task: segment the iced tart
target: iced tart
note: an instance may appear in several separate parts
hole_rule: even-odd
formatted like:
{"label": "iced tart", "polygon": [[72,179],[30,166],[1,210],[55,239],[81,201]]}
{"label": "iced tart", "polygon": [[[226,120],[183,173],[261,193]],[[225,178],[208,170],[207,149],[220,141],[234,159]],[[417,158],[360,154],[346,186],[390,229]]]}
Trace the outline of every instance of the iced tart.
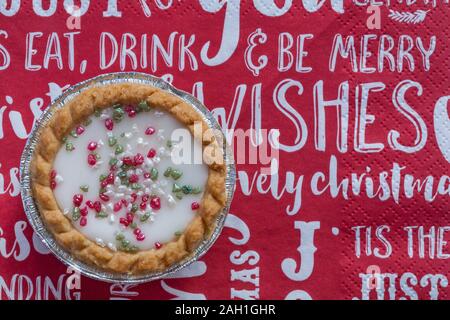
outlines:
{"label": "iced tart", "polygon": [[214,230],[217,216],[226,203],[225,182],[226,168],[223,162],[221,142],[202,119],[201,115],[189,104],[176,96],[149,85],[127,83],[107,85],[88,89],[82,92],[56,112],[41,132],[32,163],[32,184],[33,194],[43,220],[59,244],[80,260],[112,272],[134,274],[162,271],[189,256],[208,235]]}

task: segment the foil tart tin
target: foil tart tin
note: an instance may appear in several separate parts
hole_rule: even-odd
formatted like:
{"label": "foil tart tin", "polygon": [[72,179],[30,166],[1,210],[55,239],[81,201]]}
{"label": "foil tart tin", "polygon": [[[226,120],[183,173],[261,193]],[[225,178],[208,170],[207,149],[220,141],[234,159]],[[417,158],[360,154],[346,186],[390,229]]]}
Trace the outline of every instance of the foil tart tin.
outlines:
{"label": "foil tart tin", "polygon": [[175,95],[191,105],[202,117],[211,128],[223,135],[221,127],[210,111],[197,99],[191,95],[174,87],[162,79],[145,73],[129,72],[121,72],[100,75],[82,82],[70,87],[52,103],[48,107],[37,121],[30,134],[21,157],[20,164],[21,194],[23,204],[26,215],[32,227],[52,253],[61,261],[83,275],[93,279],[113,283],[138,284],[167,277],[191,264],[205,254],[217,239],[223,228],[230,206],[234,191],[236,176],[235,166],[231,148],[225,143],[226,139],[222,135],[224,160],[227,169],[226,184],[227,203],[218,216],[215,229],[210,236],[202,241],[196,250],[183,260],[163,271],[138,275],[120,274],[106,271],[79,260],[59,245],[44,223],[32,195],[31,184],[31,163],[36,145],[39,140],[40,133],[56,111],[83,91],[89,88],[120,83],[134,83],[151,85]]}

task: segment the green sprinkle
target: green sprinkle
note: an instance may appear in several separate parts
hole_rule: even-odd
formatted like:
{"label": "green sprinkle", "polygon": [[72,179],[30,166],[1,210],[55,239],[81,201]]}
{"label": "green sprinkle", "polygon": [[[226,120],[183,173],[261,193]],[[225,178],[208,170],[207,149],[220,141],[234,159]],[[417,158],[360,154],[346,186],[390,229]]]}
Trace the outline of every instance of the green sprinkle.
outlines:
{"label": "green sprinkle", "polygon": [[106,188],[100,188],[99,193],[103,193],[107,191]]}
{"label": "green sprinkle", "polygon": [[110,167],[111,166],[115,166],[117,164],[118,160],[119,159],[113,158],[111,158],[109,162]]}
{"label": "green sprinkle", "polygon": [[172,169],[171,176],[174,180],[178,180],[182,175],[183,174],[180,170],[176,169],[174,169],[173,171]]}
{"label": "green sprinkle", "polygon": [[134,222],[130,224],[130,226],[132,229],[136,229],[137,228],[137,224]]}
{"label": "green sprinkle", "polygon": [[102,174],[99,176],[99,180],[102,181],[106,179],[107,177],[107,175],[106,174]]}
{"label": "green sprinkle", "polygon": [[108,140],[108,145],[111,147],[113,147],[115,144],[116,146],[117,140],[115,137],[109,137]]}
{"label": "green sprinkle", "polygon": [[173,234],[178,237],[182,235],[182,232],[181,231],[177,231]]}
{"label": "green sprinkle", "polygon": [[121,138],[125,137],[125,132],[122,132],[120,135],[120,137],[123,137]]}
{"label": "green sprinkle", "polygon": [[172,148],[173,146],[173,141],[169,140],[166,142],[166,146],[169,148]]}
{"label": "green sprinkle", "polygon": [[81,210],[77,207],[75,207],[74,209],[73,207],[72,216],[72,220],[75,221],[79,220],[80,216],[81,216],[80,211]]}
{"label": "green sprinkle", "polygon": [[100,117],[101,115],[101,110],[96,108],[94,111],[94,116],[96,117]]}
{"label": "green sprinkle", "polygon": [[183,198],[182,194],[183,193],[179,192],[175,194],[176,198],[180,200]]}
{"label": "green sprinkle", "polygon": [[130,246],[127,251],[131,253],[134,253],[138,251],[139,249],[138,247],[133,245],[134,246]]}
{"label": "green sprinkle", "polygon": [[143,222],[145,222],[150,218],[151,214],[150,212],[146,212],[143,216],[140,217],[140,221]]}
{"label": "green sprinkle", "polygon": [[173,184],[172,192],[176,193],[182,191],[182,187],[176,183]]}
{"label": "green sprinkle", "polygon": [[138,113],[142,112],[143,111],[144,111],[138,104],[135,108],[135,111]]}
{"label": "green sprinkle", "polygon": [[121,179],[123,179],[127,178],[127,174],[126,171],[121,171],[118,173],[118,177]]}
{"label": "green sprinkle", "polygon": [[164,175],[166,177],[167,177],[171,176],[172,172],[173,169],[170,167],[169,167],[165,170]]}
{"label": "green sprinkle", "polygon": [[67,142],[67,136],[66,136],[62,138],[62,142],[65,143]]}
{"label": "green sprinkle", "polygon": [[150,177],[152,180],[156,180],[158,179],[158,175],[159,173],[157,169],[156,168],[152,168],[150,173]]}
{"label": "green sprinkle", "polygon": [[124,149],[122,145],[117,145],[117,147],[115,149],[115,153],[116,155],[120,154],[124,152]]}
{"label": "green sprinkle", "polygon": [[83,122],[84,126],[89,126],[92,122],[93,121],[89,118],[87,119]]}
{"label": "green sprinkle", "polygon": [[78,138],[78,135],[75,130],[72,130],[70,133],[71,136],[75,138]]}
{"label": "green sprinkle", "polygon": [[198,194],[202,192],[202,189],[199,187],[195,187],[193,188],[191,193],[194,194]]}
{"label": "green sprinkle", "polygon": [[80,190],[84,192],[88,192],[89,190],[89,186],[87,185],[82,185],[81,187],[80,185]]}
{"label": "green sprinkle", "polygon": [[125,236],[121,233],[120,233],[116,235],[116,240],[119,241],[123,241],[125,238]]}
{"label": "green sprinkle", "polygon": [[94,153],[95,156],[98,161],[99,159],[100,161],[101,157],[99,153]]}
{"label": "green sprinkle", "polygon": [[146,101],[145,102],[144,100],[140,102],[137,107],[139,107],[137,108],[143,111],[149,111],[150,109],[150,108]]}
{"label": "green sprinkle", "polygon": [[114,109],[121,109],[122,107],[122,105],[120,104],[116,104],[111,107]]}
{"label": "green sprinkle", "polygon": [[122,251],[129,252],[135,252],[139,250],[137,246],[131,245],[130,241],[126,239],[124,235],[120,233],[116,235],[116,239],[119,243],[118,249]]}
{"label": "green sprinkle", "polygon": [[112,116],[115,121],[120,122],[124,117],[124,113],[123,109],[119,108],[118,108],[113,111],[113,116]]}
{"label": "green sprinkle", "polygon": [[69,152],[74,150],[75,149],[73,145],[73,143],[69,142],[67,142],[65,146],[67,152],[68,150]]}
{"label": "green sprinkle", "polygon": [[95,217],[100,218],[107,218],[108,216],[108,214],[106,212],[102,211],[101,211],[95,215],[97,216]]}
{"label": "green sprinkle", "polygon": [[133,212],[133,213],[138,211],[138,206],[135,202],[134,204],[132,204],[131,212]]}
{"label": "green sprinkle", "polygon": [[182,188],[183,193],[186,194],[186,195],[191,193],[192,191],[192,186],[188,185],[184,185]]}
{"label": "green sprinkle", "polygon": [[140,190],[142,188],[141,184],[137,183],[132,183],[131,186],[132,189],[135,190]]}

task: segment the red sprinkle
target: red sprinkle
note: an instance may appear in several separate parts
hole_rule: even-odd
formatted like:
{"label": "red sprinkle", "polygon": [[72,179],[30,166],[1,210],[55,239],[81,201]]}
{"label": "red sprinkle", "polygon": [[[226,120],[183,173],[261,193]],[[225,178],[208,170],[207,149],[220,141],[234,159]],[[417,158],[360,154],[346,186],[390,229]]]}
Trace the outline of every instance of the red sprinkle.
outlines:
{"label": "red sprinkle", "polygon": [[100,201],[95,201],[93,204],[93,206],[96,212],[99,213],[101,212],[101,205]]}
{"label": "red sprinkle", "polygon": [[55,189],[57,185],[56,181],[52,180],[50,182],[50,187],[53,191]]}
{"label": "red sprinkle", "polygon": [[159,210],[161,207],[160,199],[159,197],[155,197],[150,200],[150,204],[151,208],[155,210]]}
{"label": "red sprinkle", "polygon": [[101,187],[104,188],[109,184],[107,180],[108,179],[104,179],[101,183]]}
{"label": "red sprinkle", "polygon": [[106,181],[107,179],[108,184],[113,184],[114,182],[114,173],[112,172],[111,171],[108,175]]}
{"label": "red sprinkle", "polygon": [[83,200],[83,195],[81,194],[77,194],[73,196],[73,203],[75,207],[78,207],[82,204]]}
{"label": "red sprinkle", "polygon": [[191,206],[192,210],[198,210],[200,206],[198,202],[192,202]]}
{"label": "red sprinkle", "polygon": [[50,178],[53,179],[55,179],[57,174],[56,170],[52,169],[54,170],[51,170],[50,174]]}
{"label": "red sprinkle", "polygon": [[92,201],[91,200],[87,200],[86,203],[87,207],[88,207],[92,209],[94,208],[94,205]]}
{"label": "red sprinkle", "polygon": [[121,203],[125,206],[128,206],[128,201],[125,199],[121,199]]}
{"label": "red sprinkle", "polygon": [[142,233],[142,231],[138,228],[137,228],[132,232],[136,235],[138,235]]}
{"label": "red sprinkle", "polygon": [[145,173],[143,174],[145,175],[143,175],[145,179],[149,179],[151,176],[151,174],[147,172]]}
{"label": "red sprinkle", "polygon": [[84,133],[85,132],[85,128],[82,126],[78,126],[76,129],[77,136],[78,135],[80,135]]}
{"label": "red sprinkle", "polygon": [[131,109],[128,113],[128,116],[131,118],[135,117],[137,113],[136,112],[134,109],[132,111]]}
{"label": "red sprinkle", "polygon": [[142,233],[141,233],[137,235],[136,238],[138,241],[142,241],[145,240],[145,235]]}
{"label": "red sprinkle", "polygon": [[80,213],[82,217],[87,216],[88,212],[88,208],[86,207],[84,207],[80,209]]}
{"label": "red sprinkle", "polygon": [[126,215],[126,218],[128,222],[132,223],[134,218],[133,213],[132,215],[129,211]]}
{"label": "red sprinkle", "polygon": [[156,151],[154,148],[151,148],[148,152],[147,157],[149,158],[153,158],[155,157],[157,152]]}
{"label": "red sprinkle", "polygon": [[154,245],[156,249],[160,249],[162,246],[162,244],[158,242],[157,241]]}
{"label": "red sprinkle", "polygon": [[139,176],[136,174],[132,174],[131,176],[130,174],[129,181],[131,183],[135,183],[139,181]]}
{"label": "red sprinkle", "polygon": [[145,210],[147,206],[148,205],[144,202],[141,202],[140,207],[141,210]]}
{"label": "red sprinkle", "polygon": [[124,108],[125,112],[128,113],[133,110],[134,110],[134,106],[132,105],[126,105]]}
{"label": "red sprinkle", "polygon": [[149,196],[145,194],[145,195],[142,196],[142,200],[143,202],[147,202],[149,200]]}
{"label": "red sprinkle", "polygon": [[138,153],[134,156],[133,162],[135,163],[132,163],[136,166],[142,165],[144,162],[144,158],[142,154]]}
{"label": "red sprinkle", "polygon": [[103,193],[100,193],[99,196],[101,200],[106,202],[110,200],[110,197]]}
{"label": "red sprinkle", "polygon": [[154,134],[156,130],[152,127],[148,127],[145,132],[146,135],[152,135]]}
{"label": "red sprinkle", "polygon": [[96,150],[97,146],[98,146],[97,142],[93,142],[93,141],[89,143],[87,147],[87,148],[89,151],[93,151]]}
{"label": "red sprinkle", "polygon": [[122,161],[125,165],[129,165],[129,166],[133,165],[133,159],[130,157],[124,157],[122,160]]}
{"label": "red sprinkle", "polygon": [[124,109],[126,113],[127,113],[130,118],[135,117],[137,113],[134,106],[130,105],[126,105]]}
{"label": "red sprinkle", "polygon": [[120,224],[121,224],[127,227],[128,225],[129,227],[130,222],[128,222],[128,220],[124,218],[120,218],[119,220]]}
{"label": "red sprinkle", "polygon": [[87,225],[87,219],[84,215],[82,218],[81,216],[80,222],[80,226],[84,227],[85,226]]}
{"label": "red sprinkle", "polygon": [[134,203],[135,202],[137,198],[137,194],[135,193],[133,193],[130,195],[132,199],[131,202],[132,203]]}
{"label": "red sprinkle", "polygon": [[117,212],[121,210],[122,208],[122,202],[119,202],[115,203],[113,208],[114,212]]}
{"label": "red sprinkle", "polygon": [[89,165],[92,166],[96,165],[97,161],[97,159],[95,155],[94,154],[90,154],[89,153],[88,158],[87,160]]}
{"label": "red sprinkle", "polygon": [[112,129],[113,131],[114,124],[112,119],[109,118],[105,120],[105,125],[106,129],[111,131]]}

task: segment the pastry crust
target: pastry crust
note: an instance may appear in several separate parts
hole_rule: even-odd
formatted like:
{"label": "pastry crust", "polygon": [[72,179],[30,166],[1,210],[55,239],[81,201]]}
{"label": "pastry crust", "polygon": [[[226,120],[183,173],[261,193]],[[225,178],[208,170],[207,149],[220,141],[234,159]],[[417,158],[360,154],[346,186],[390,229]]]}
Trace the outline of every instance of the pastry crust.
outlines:
{"label": "pastry crust", "polygon": [[[41,132],[40,138],[33,158],[31,170],[32,174],[32,187],[33,195],[43,220],[59,244],[80,260],[108,271],[126,274],[139,274],[160,271],[164,270],[189,256],[198,246],[202,240],[210,236],[216,225],[216,219],[226,202],[225,182],[226,176],[226,167],[223,161],[222,149],[219,142],[207,132],[209,128],[198,113],[188,104],[174,95],[148,85],[125,83],[91,88],[84,91],[56,112],[45,128]],[[205,159],[205,163],[209,166],[208,177],[198,213],[182,234],[160,248],[133,253],[119,252],[114,252],[97,244],[89,239],[76,229],[58,206],[49,182],[49,176],[53,166],[53,162],[65,136],[75,127],[91,115],[98,109],[104,109],[114,104],[136,104],[143,100],[147,101],[150,106],[165,110],[189,128],[195,138],[200,140],[205,148],[212,148],[216,156],[212,158]]]}

